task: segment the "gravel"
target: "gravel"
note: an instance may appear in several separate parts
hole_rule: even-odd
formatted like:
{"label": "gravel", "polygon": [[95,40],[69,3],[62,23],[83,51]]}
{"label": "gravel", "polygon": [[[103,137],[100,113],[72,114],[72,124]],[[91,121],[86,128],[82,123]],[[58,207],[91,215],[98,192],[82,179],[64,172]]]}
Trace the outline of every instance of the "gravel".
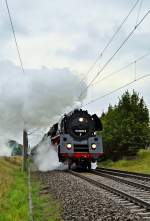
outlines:
{"label": "gravel", "polygon": [[94,180],[101,182],[99,183],[107,184],[109,186],[122,191],[140,199],[145,199],[143,200],[149,202],[150,198],[150,193],[144,190],[142,190],[136,187],[123,183],[121,183],[110,178],[103,177],[98,175],[92,174],[87,174],[86,176],[93,179]]}
{"label": "gravel", "polygon": [[[144,180],[146,181],[134,178],[121,177],[122,179],[136,182],[140,184],[142,184],[150,187],[150,181],[148,181]],[[119,176],[119,178],[120,178],[120,177]]]}
{"label": "gravel", "polygon": [[118,173],[119,174],[111,172],[111,174],[109,174],[109,171],[105,173],[105,169],[104,171],[102,170],[103,171],[98,170],[98,172],[101,172],[107,175],[107,174],[113,176],[121,178],[123,180],[127,180],[135,182],[139,182],[137,183],[142,184],[150,187],[150,177],[142,177],[144,176],[140,177],[132,176],[132,174],[127,175],[129,174],[125,173],[127,174],[122,174],[126,176],[123,176]]}
{"label": "gravel", "polygon": [[111,194],[102,189],[93,186],[87,182],[82,180],[81,179],[63,171],[53,171],[49,172],[37,172],[37,174],[44,185],[44,186],[48,187],[48,191],[53,194],[54,198],[59,199],[63,208],[63,212],[62,216],[65,221],[110,221],[114,220],[121,221],[128,221],[132,220],[137,221],[137,220],[142,221],[142,217],[138,215],[133,213],[126,207],[119,205],[119,200],[118,203],[113,199]]}

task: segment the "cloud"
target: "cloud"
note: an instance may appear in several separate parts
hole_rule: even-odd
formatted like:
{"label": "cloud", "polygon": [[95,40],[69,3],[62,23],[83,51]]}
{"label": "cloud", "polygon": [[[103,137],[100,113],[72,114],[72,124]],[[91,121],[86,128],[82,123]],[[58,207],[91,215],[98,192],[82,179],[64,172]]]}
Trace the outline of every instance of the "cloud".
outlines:
{"label": "cloud", "polygon": [[95,54],[95,52],[93,49],[92,51],[88,44],[86,46],[86,44],[84,45],[82,44],[77,47],[73,49],[60,49],[56,51],[56,55],[68,58],[69,59],[73,59],[77,60],[82,59],[86,60],[89,59],[89,60],[92,59]]}
{"label": "cloud", "polygon": [[[35,70],[42,65],[54,70],[59,69],[63,70],[66,66],[71,73],[73,69],[79,74],[85,73],[107,43],[121,22],[125,17],[135,2],[135,0],[122,0],[118,1],[114,0],[111,1],[107,0],[83,0],[69,1],[71,0],[53,1],[46,0],[43,2],[42,0],[22,1],[14,0],[9,2],[11,12],[21,53],[23,60],[24,66]],[[128,42],[120,51],[110,64],[105,70],[107,73],[117,69],[130,62],[150,50],[149,45],[149,17],[147,17],[140,27]],[[9,23],[6,8],[4,4],[0,1],[0,5],[2,8],[2,12],[0,16],[0,32],[1,36],[0,45],[1,48],[0,55],[3,60],[7,59],[12,61],[16,64],[18,64],[16,49],[13,42],[11,30],[9,30]],[[139,5],[138,5],[111,45],[107,50],[100,61],[95,68],[89,75],[87,80],[90,81],[96,73],[111,56],[128,34],[134,26],[136,21]],[[105,93],[108,89],[112,89],[116,86],[120,86],[123,80],[129,80],[134,74],[133,67],[129,72],[120,74],[120,77],[115,76],[105,82],[101,85],[96,87],[94,96]],[[137,65],[138,74],[147,73],[149,67],[149,59]],[[143,1],[139,19],[141,19],[144,14],[150,6],[150,1],[147,0]],[[110,100],[116,100],[116,94],[110,97]],[[98,108],[96,103],[94,109]],[[150,94],[146,91],[146,96]],[[109,103],[109,98],[105,100]],[[99,104],[103,109],[103,104]],[[123,77],[125,74],[126,78]]]}
{"label": "cloud", "polygon": [[4,140],[9,139],[19,139],[24,128],[28,129],[35,128],[46,128],[50,126],[56,119],[56,117],[58,121],[60,115],[69,109],[72,109],[76,104],[76,103],[80,102],[78,98],[82,89],[87,85],[83,82],[81,82],[79,78],[67,68],[61,69],[49,69],[45,67],[38,69],[25,69],[25,74],[22,73],[19,67],[8,61],[1,61],[0,64],[1,75],[0,76],[0,95],[1,99],[0,106],[0,138]]}
{"label": "cloud", "polygon": [[[53,56],[52,60],[60,59],[63,57],[65,65],[68,64],[67,59],[74,60],[82,65],[82,60],[92,60],[92,56],[102,49],[112,35],[112,34],[129,10],[135,1],[122,1],[116,2],[115,0],[111,1],[95,1],[87,0],[71,2],[69,0],[57,1],[56,2],[45,0],[43,5],[43,1],[32,1],[27,0],[26,3],[15,1],[9,2],[13,20],[15,29],[20,42],[21,40],[21,45],[24,45],[24,41],[26,41],[25,45],[36,40],[37,37],[44,42],[47,35],[49,39],[46,47],[43,45],[45,56],[48,56],[48,50]],[[1,27],[1,31],[5,37],[9,27],[5,5],[3,5],[4,13],[0,16],[2,22],[4,20],[5,28]],[[137,9],[129,19],[130,20],[124,31],[128,30],[132,22],[135,23],[135,18],[137,15]],[[53,40],[51,40],[51,36],[55,36],[58,39],[57,44],[53,44]],[[36,53],[30,48],[30,52],[33,58]],[[36,43],[37,50],[38,48],[38,40]],[[26,55],[24,60],[29,60]],[[27,62],[31,64],[31,59]],[[87,53],[83,52],[87,49]],[[14,48],[10,49],[14,51]],[[57,53],[54,54],[55,50]],[[59,43],[60,40],[62,44]],[[23,51],[25,50],[23,46]],[[71,66],[75,64],[71,64]],[[11,37],[11,30],[10,35]]]}

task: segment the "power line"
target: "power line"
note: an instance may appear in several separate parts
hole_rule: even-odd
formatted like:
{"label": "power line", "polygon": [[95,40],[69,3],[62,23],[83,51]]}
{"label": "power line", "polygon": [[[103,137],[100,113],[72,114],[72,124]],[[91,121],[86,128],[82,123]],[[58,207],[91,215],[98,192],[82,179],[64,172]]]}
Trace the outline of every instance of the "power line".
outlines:
{"label": "power line", "polygon": [[104,98],[105,97],[110,95],[128,86],[132,84],[145,78],[150,77],[150,73],[147,74],[142,76],[138,78],[133,80],[134,81],[131,81],[128,83],[112,91],[97,98],[85,104],[84,106],[86,106],[99,100]]}
{"label": "power line", "polygon": [[140,0],[137,0],[130,10],[129,11],[129,12],[125,18],[123,20],[117,29],[111,37],[110,39],[107,43],[102,50],[100,54],[96,59],[92,65],[90,67],[85,75],[81,80],[82,81],[86,78],[87,78],[88,75],[97,63],[99,59],[100,60],[102,58],[103,54],[109,46],[114,39],[115,37],[118,33],[128,18],[137,5],[139,1]]}
{"label": "power line", "polygon": [[80,99],[81,97],[87,90],[96,79],[101,73],[108,65],[112,60],[115,56],[126,43],[128,41],[135,31],[140,25],[148,15],[150,12],[150,10],[147,11],[147,12],[142,18],[139,22],[132,30],[121,44],[119,47],[114,53],[103,66],[101,69],[96,75],[90,82],[85,89],[86,90],[83,90],[79,97]]}
{"label": "power line", "polygon": [[112,72],[99,80],[92,84],[93,85],[95,85],[104,80],[116,74],[121,72],[122,71],[126,69],[132,65],[136,63],[136,64],[140,61],[144,59],[150,55],[150,52],[149,52],[145,54],[144,55],[139,57],[133,61],[122,67]]}
{"label": "power line", "polygon": [[143,0],[141,0],[139,5],[139,9],[138,9],[136,21],[135,25],[137,25],[140,14],[142,7]]}
{"label": "power line", "polygon": [[[20,64],[21,69],[23,74],[25,73],[22,60],[21,55],[19,48],[19,47],[16,36],[14,27],[13,23],[12,18],[9,7],[7,0],[5,0],[5,2],[7,10],[10,23],[12,31],[13,36],[17,51],[18,57]],[[22,169],[24,172],[27,168],[27,160],[28,144],[28,135],[26,129],[24,129],[23,132],[23,144],[22,159]],[[25,128],[25,122],[23,118],[24,126]]]}
{"label": "power line", "polygon": [[111,61],[114,57],[120,50],[128,40],[133,34],[134,32],[144,20],[150,12],[150,10],[148,10],[148,11],[143,17],[140,21],[133,29],[126,38],[121,44],[117,50],[115,52],[110,58],[104,65],[101,69],[91,81],[86,88],[80,95],[80,98],[83,94],[91,85],[100,74],[107,66]]}
{"label": "power line", "polygon": [[25,72],[24,69],[22,60],[21,55],[19,48],[19,47],[16,36],[14,27],[13,23],[12,18],[9,7],[7,0],[5,0],[6,8],[7,8],[8,16],[9,18],[12,31],[14,40],[16,46],[18,57],[20,63],[21,69],[23,73]]}

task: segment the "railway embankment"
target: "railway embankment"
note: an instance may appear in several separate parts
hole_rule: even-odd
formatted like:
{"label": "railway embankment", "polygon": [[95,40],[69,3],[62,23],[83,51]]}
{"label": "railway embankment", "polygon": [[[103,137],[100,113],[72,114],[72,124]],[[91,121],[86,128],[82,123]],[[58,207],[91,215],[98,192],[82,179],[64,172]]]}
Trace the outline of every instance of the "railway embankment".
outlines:
{"label": "railway embankment", "polygon": [[41,182],[38,176],[37,177],[37,172],[35,172],[31,171],[31,179],[32,197],[32,212],[33,220],[40,221],[63,221],[62,216],[61,218],[62,211],[62,207],[59,199],[54,198],[54,197],[50,191],[48,191],[48,187],[45,183]]}
{"label": "railway embankment", "polygon": [[[28,178],[28,174],[21,171],[21,157],[0,157],[0,221],[29,221],[29,199]],[[50,193],[48,193],[44,185],[41,184],[35,175],[36,174],[31,174],[31,186],[32,206],[32,210],[33,220],[40,221],[62,221],[60,214],[60,207],[59,202],[53,199]]]}
{"label": "railway embankment", "polygon": [[136,172],[150,174],[150,150],[145,150],[141,149],[134,158],[129,160],[125,159],[114,162],[110,160],[105,160],[107,161],[101,162],[100,161],[99,166],[102,167],[113,169],[117,169],[132,172]]}
{"label": "railway embankment", "polygon": [[[63,207],[63,211],[62,216],[65,221],[95,221],[124,220],[124,221],[129,220],[139,221],[143,220],[142,217],[134,212],[134,213],[128,208],[122,205],[120,199],[114,196],[102,188],[97,187],[90,183],[73,175],[68,172],[62,171],[52,171],[48,172],[37,172],[36,174],[39,179],[47,188],[47,191],[51,193],[58,200],[60,200]],[[93,176],[92,174],[86,172],[86,175]],[[81,173],[76,173],[79,174]]]}
{"label": "railway embankment", "polygon": [[9,157],[11,158],[5,157],[0,157],[0,221],[11,221],[13,220],[18,221],[22,220],[23,221],[27,221],[28,219],[28,191],[26,179],[26,174],[22,172],[21,171],[21,158],[17,157]]}

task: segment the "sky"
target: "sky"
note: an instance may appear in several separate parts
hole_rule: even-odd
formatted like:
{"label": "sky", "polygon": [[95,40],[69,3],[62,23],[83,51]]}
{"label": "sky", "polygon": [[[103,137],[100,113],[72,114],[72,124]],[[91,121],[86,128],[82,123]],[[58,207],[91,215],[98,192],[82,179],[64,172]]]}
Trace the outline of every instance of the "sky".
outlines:
{"label": "sky", "polygon": [[[8,0],[9,5],[22,59],[25,70],[42,70],[42,68],[48,68],[52,74],[54,69],[54,79],[56,69],[63,70],[73,73],[80,78],[85,80],[87,85],[113,54],[133,28],[150,8],[150,0],[139,1],[135,9],[117,35],[112,43],[107,49],[89,74],[88,70],[97,58],[123,20],[137,0],[70,0],[51,0],[31,0],[22,1],[16,0]],[[87,96],[83,102],[83,106],[88,109],[91,114],[95,112],[100,115],[102,111],[106,111],[109,104],[114,105],[123,92],[127,89],[131,91],[134,89],[143,97],[148,107],[150,107],[150,92],[149,87],[150,81],[150,77],[137,82],[132,85],[88,105],[85,105],[92,100],[102,96],[129,82],[150,72],[150,55],[136,63],[131,65],[126,69],[102,81],[100,80],[109,74],[134,61],[138,58],[150,52],[150,14],[144,21],[129,40],[99,76],[94,83],[99,81],[99,83],[94,84],[88,89]],[[8,66],[11,74],[11,66],[19,69],[19,62],[11,30],[8,16],[6,8],[5,1],[0,0],[0,62]]]}

